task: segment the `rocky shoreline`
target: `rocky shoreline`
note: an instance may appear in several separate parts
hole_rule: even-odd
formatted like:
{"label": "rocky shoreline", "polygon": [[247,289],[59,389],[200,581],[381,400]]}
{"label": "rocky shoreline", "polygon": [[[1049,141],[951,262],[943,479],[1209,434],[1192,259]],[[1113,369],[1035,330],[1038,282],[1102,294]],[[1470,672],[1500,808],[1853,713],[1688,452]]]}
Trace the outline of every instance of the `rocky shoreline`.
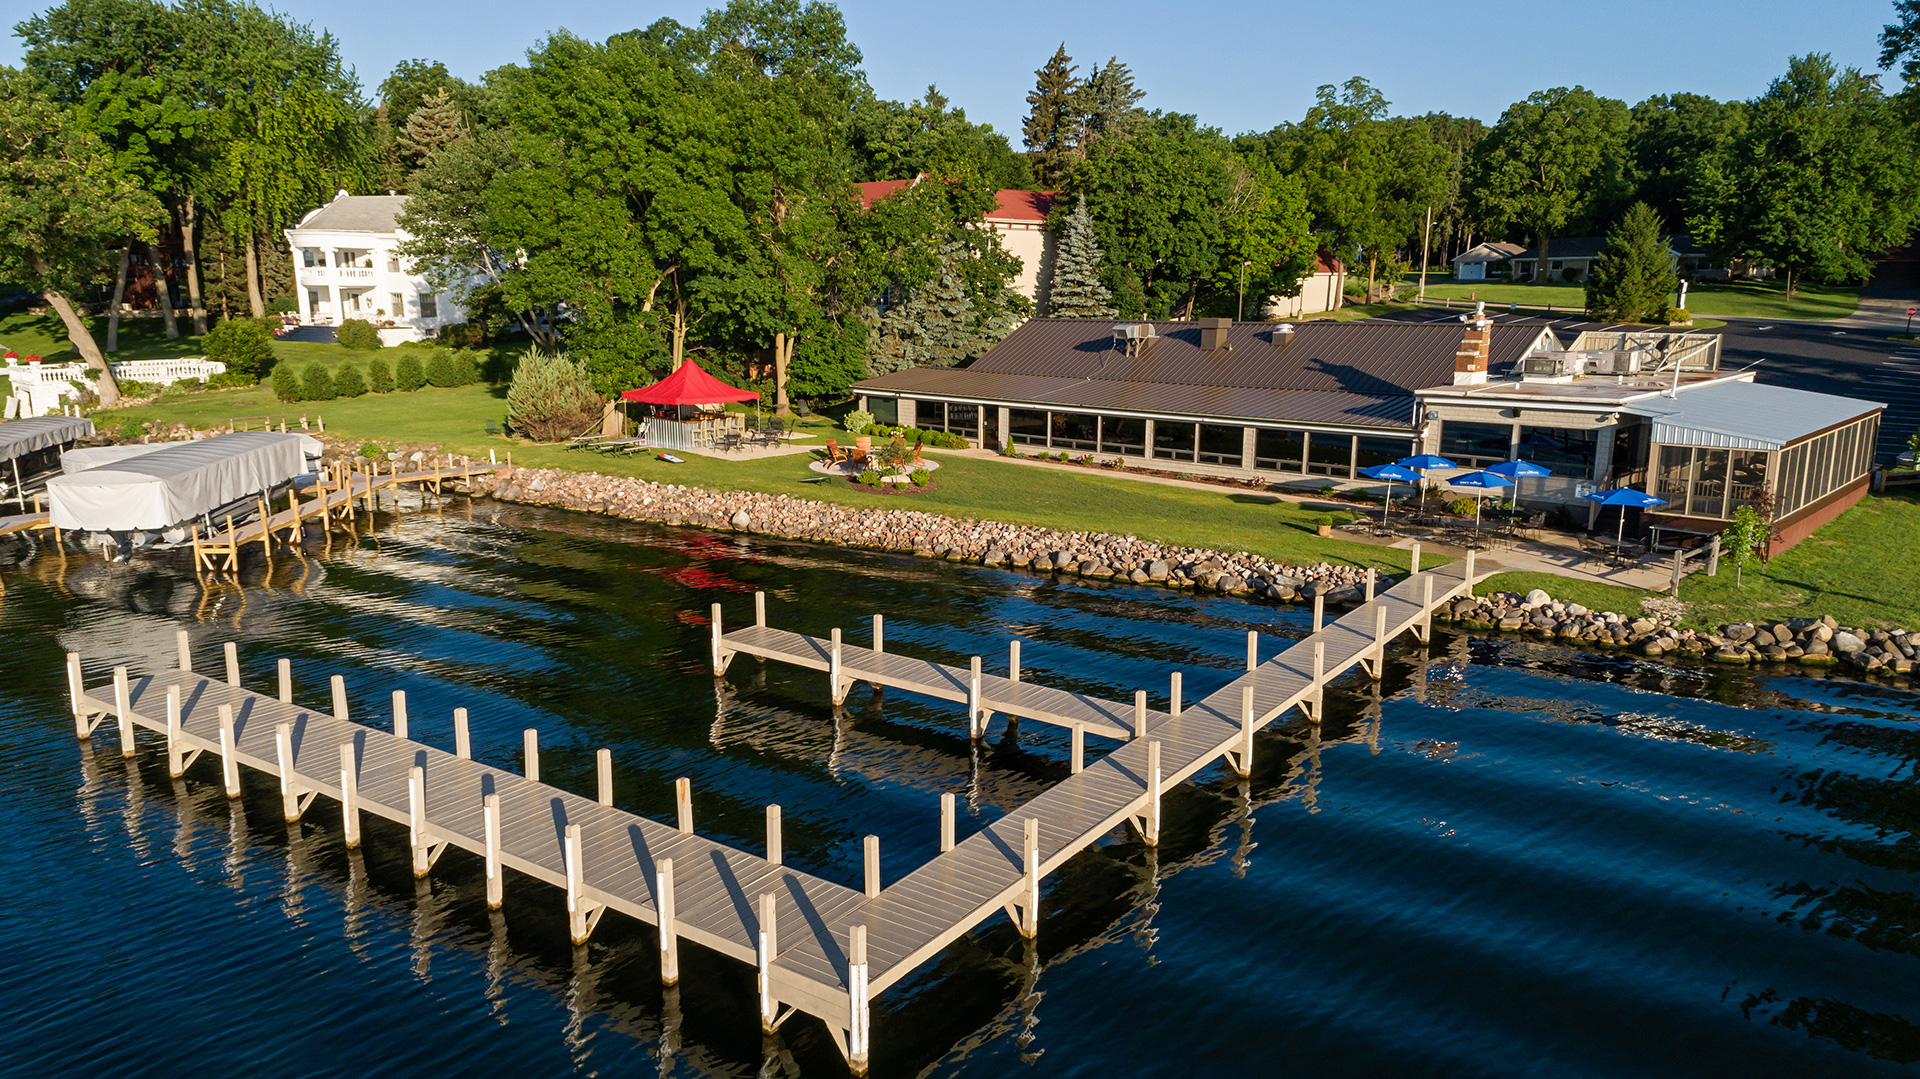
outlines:
{"label": "rocky shoreline", "polygon": [[[680,526],[759,533],[798,540],[913,553],[923,557],[1288,602],[1324,597],[1335,606],[1362,599],[1366,571],[1332,564],[1286,566],[1249,555],[1154,543],[1133,537],[1006,524],[904,509],[864,509],[773,494],[718,490],[588,473],[513,467],[474,480],[474,495]],[[1795,663],[1809,667],[1844,667],[1871,674],[1910,674],[1920,656],[1920,633],[1840,626],[1832,617],[1799,617],[1766,624],[1738,623],[1707,631],[1681,627],[1673,615],[1625,615],[1558,601],[1539,588],[1529,593],[1498,592],[1455,600],[1435,615],[1464,629],[1516,633],[1661,657],[1686,657],[1728,664]]]}

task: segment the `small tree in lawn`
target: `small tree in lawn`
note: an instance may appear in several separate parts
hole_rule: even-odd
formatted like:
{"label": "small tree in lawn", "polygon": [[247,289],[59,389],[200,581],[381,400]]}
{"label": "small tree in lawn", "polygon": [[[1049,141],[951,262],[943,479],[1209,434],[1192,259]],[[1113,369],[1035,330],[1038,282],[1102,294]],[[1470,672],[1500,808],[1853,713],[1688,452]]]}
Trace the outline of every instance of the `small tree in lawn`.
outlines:
{"label": "small tree in lawn", "polygon": [[1118,315],[1111,303],[1111,292],[1099,275],[1103,254],[1093,231],[1093,222],[1083,196],[1073,212],[1068,216],[1061,234],[1048,293],[1048,316],[1061,318],[1113,319]]}
{"label": "small tree in lawn", "polygon": [[350,363],[339,365],[332,376],[332,387],[335,398],[347,398],[361,396],[367,392],[367,384],[357,368]]}
{"label": "small tree in lawn", "polygon": [[390,392],[394,385],[391,366],[385,358],[377,356],[369,360],[367,378],[369,388],[373,393],[382,394]]}
{"label": "small tree in lawn", "polygon": [[288,363],[283,362],[276,365],[273,369],[271,380],[271,388],[275,396],[282,402],[293,403],[301,399],[303,391],[302,382],[298,372]]}
{"label": "small tree in lawn", "polygon": [[301,380],[301,395],[303,400],[314,401],[322,401],[331,400],[335,396],[333,380],[326,367],[318,361],[313,361],[306,367]]}
{"label": "small tree in lawn", "polygon": [[602,404],[582,363],[572,360],[564,351],[552,352],[537,349],[527,353],[518,364],[507,394],[508,426],[540,442],[555,442],[580,434],[600,417]]}
{"label": "small tree in lawn", "polygon": [[399,358],[395,364],[394,373],[394,385],[399,391],[408,392],[419,390],[427,384],[422,363],[416,354],[410,349],[407,354]]}
{"label": "small tree in lawn", "polygon": [[273,333],[265,320],[244,318],[222,320],[202,340],[207,359],[225,364],[228,372],[256,379],[274,362]]}
{"label": "small tree in lawn", "polygon": [[1757,549],[1767,542],[1769,530],[1767,522],[1751,505],[1743,505],[1737,509],[1732,523],[1722,534],[1728,557],[1733,561],[1736,568],[1736,587],[1741,587],[1744,567],[1757,553]]}
{"label": "small tree in lawn", "polygon": [[1609,234],[1585,286],[1587,313],[1597,319],[1626,322],[1654,322],[1665,313],[1678,282],[1667,239],[1660,234],[1658,216],[1645,202],[1635,202]]}

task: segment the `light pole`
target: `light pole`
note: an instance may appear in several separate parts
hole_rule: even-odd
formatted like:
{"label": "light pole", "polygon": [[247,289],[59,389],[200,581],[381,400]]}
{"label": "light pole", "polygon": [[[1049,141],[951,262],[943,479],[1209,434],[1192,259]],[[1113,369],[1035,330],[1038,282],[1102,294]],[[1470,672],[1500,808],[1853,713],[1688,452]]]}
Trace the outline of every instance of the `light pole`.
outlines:
{"label": "light pole", "polygon": [[1425,301],[1425,288],[1428,269],[1432,213],[1430,205],[1426,210],[1425,226],[1423,230],[1423,241],[1421,270],[1418,303],[1423,305]]}
{"label": "light pole", "polygon": [[1239,290],[1236,317],[1236,322],[1243,320],[1244,310],[1244,294],[1247,269],[1250,265],[1250,261],[1243,261],[1240,270]]}

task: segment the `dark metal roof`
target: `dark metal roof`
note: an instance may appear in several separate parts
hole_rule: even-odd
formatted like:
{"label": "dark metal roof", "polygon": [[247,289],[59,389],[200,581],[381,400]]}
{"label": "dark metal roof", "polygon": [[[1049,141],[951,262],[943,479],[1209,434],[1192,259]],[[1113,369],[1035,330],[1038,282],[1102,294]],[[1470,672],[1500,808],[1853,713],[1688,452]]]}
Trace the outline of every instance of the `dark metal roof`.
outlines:
{"label": "dark metal roof", "polygon": [[[1279,333],[1271,323],[1237,323],[1228,334],[1229,349],[1201,351],[1199,325],[1189,322],[1155,323],[1156,338],[1128,353],[1114,341],[1111,321],[1038,319],[1030,321],[965,369],[913,369],[862,381],[854,389],[957,398],[1014,405],[1031,404],[1168,415],[1386,427],[1410,427],[1415,412],[1414,389],[1450,384],[1464,328],[1459,321],[1421,323],[1316,321],[1292,325],[1292,333]],[[1496,372],[1514,363],[1548,330],[1544,322],[1520,322],[1493,326],[1491,365]]]}

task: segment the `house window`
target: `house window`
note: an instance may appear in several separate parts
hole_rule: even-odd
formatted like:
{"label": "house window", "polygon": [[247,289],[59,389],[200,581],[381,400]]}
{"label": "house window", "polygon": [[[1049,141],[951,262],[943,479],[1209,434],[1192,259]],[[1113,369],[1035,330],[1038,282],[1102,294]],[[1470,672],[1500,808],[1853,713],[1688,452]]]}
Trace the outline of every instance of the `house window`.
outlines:
{"label": "house window", "polygon": [[1407,439],[1381,436],[1357,436],[1356,455],[1358,467],[1371,467],[1392,463],[1410,454],[1412,445]]}
{"label": "house window", "polygon": [[390,303],[389,312],[392,317],[397,318],[404,317],[405,312],[403,295],[397,292],[390,293]]}
{"label": "house window", "polygon": [[1350,479],[1353,448],[1353,436],[1316,432],[1309,435],[1307,473],[1315,475],[1321,475]]}
{"label": "house window", "polygon": [[1018,409],[1011,409],[1009,413],[1009,437],[1012,442],[1029,445],[1042,446],[1047,445],[1048,424],[1048,414],[1042,411]]}
{"label": "house window", "polygon": [[1520,432],[1519,457],[1547,467],[1556,475],[1587,479],[1591,477],[1597,444],[1597,432],[1591,429],[1565,429],[1523,426]]}
{"label": "house window", "polygon": [[400,264],[398,258],[390,255],[387,259],[387,272],[392,273],[400,273]]}
{"label": "house window", "polygon": [[1195,456],[1195,423],[1166,420],[1156,420],[1154,428],[1154,440],[1153,457],[1161,459],[1192,461]]}
{"label": "house window", "polygon": [[1558,271],[1563,269],[1563,260],[1551,260],[1550,266],[1551,270]]}
{"label": "house window", "polygon": [[979,408],[978,404],[962,403],[948,403],[946,407],[946,431],[969,437],[977,437],[979,420]]}
{"label": "house window", "polygon": [[1256,429],[1254,468],[1298,473],[1302,471],[1304,442],[1302,434],[1296,431],[1267,429]]}
{"label": "house window", "polygon": [[437,296],[432,293],[420,293],[419,298],[419,307],[420,317],[428,319],[437,318]]}
{"label": "house window", "polygon": [[1145,421],[1137,418],[1102,416],[1100,420],[1100,446],[1101,452],[1138,457],[1144,455]]}
{"label": "house window", "polygon": [[323,252],[318,249],[308,248],[302,248],[303,266],[310,269],[317,265],[324,266],[325,261]]}
{"label": "house window", "polygon": [[1201,424],[1199,435],[1199,458],[1201,462],[1238,468],[1242,465],[1243,428],[1236,426]]}
{"label": "house window", "polygon": [[1092,414],[1051,413],[1052,434],[1051,445],[1057,449],[1097,450],[1097,417]]}
{"label": "house window", "polygon": [[889,425],[898,425],[898,399],[892,398],[873,398],[869,400],[868,409],[873,415],[875,423]]}
{"label": "house window", "polygon": [[1467,467],[1478,467],[1507,460],[1510,452],[1511,425],[1446,420],[1442,423],[1439,455]]}

